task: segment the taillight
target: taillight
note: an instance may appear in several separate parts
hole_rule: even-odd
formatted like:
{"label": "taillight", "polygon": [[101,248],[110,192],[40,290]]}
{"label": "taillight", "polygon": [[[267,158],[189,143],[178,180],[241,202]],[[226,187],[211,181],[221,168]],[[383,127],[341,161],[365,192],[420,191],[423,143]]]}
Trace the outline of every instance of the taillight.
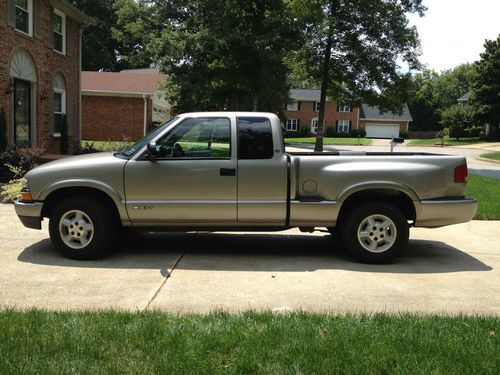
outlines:
{"label": "taillight", "polygon": [[454,175],[454,181],[457,183],[463,183],[467,182],[468,172],[467,163],[465,163],[456,167],[455,166]]}

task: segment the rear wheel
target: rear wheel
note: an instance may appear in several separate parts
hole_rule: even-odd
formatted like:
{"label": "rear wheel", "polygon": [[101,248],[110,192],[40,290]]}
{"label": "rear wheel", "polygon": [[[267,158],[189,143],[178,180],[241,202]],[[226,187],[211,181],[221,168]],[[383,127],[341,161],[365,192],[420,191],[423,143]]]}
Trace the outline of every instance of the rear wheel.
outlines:
{"label": "rear wheel", "polygon": [[61,254],[68,258],[82,260],[94,259],[102,255],[109,247],[112,243],[115,237],[117,226],[116,221],[108,207],[100,202],[81,197],[77,198],[66,199],[61,202],[53,209],[49,223],[49,232],[52,243]]}
{"label": "rear wheel", "polygon": [[402,253],[406,248],[408,244],[409,234],[409,227],[404,215],[398,208],[393,205],[381,202],[371,202],[355,207],[351,212],[350,211],[342,222],[340,230],[342,234],[342,241],[344,246],[359,260],[366,263],[387,263],[392,261]]}

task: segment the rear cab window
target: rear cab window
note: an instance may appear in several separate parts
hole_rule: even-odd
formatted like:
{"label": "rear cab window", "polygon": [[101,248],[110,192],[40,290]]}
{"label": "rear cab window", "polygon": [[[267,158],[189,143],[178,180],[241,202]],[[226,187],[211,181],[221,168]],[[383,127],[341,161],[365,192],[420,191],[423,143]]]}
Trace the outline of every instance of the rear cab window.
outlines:
{"label": "rear cab window", "polygon": [[242,160],[255,159],[268,159],[272,158],[274,154],[274,150],[271,124],[269,119],[265,117],[237,117],[238,135],[238,159]]}

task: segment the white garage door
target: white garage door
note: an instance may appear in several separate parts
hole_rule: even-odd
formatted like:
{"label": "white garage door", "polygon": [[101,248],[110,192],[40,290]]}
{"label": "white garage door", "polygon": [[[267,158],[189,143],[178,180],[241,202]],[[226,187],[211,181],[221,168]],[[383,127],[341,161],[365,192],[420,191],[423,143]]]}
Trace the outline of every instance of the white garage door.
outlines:
{"label": "white garage door", "polygon": [[373,138],[386,138],[399,137],[400,126],[399,124],[393,125],[395,124],[366,124],[366,137]]}

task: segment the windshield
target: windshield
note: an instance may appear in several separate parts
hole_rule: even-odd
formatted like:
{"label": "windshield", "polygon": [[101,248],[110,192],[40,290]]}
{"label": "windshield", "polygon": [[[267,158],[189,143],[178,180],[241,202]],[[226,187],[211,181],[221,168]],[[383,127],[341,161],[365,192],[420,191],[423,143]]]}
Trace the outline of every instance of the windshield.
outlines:
{"label": "windshield", "polygon": [[179,118],[175,117],[174,118],[164,124],[156,129],[155,129],[149,133],[144,137],[138,141],[133,145],[127,149],[123,151],[120,152],[120,154],[125,156],[130,157],[136,152],[148,143],[153,139],[167,127]]}

